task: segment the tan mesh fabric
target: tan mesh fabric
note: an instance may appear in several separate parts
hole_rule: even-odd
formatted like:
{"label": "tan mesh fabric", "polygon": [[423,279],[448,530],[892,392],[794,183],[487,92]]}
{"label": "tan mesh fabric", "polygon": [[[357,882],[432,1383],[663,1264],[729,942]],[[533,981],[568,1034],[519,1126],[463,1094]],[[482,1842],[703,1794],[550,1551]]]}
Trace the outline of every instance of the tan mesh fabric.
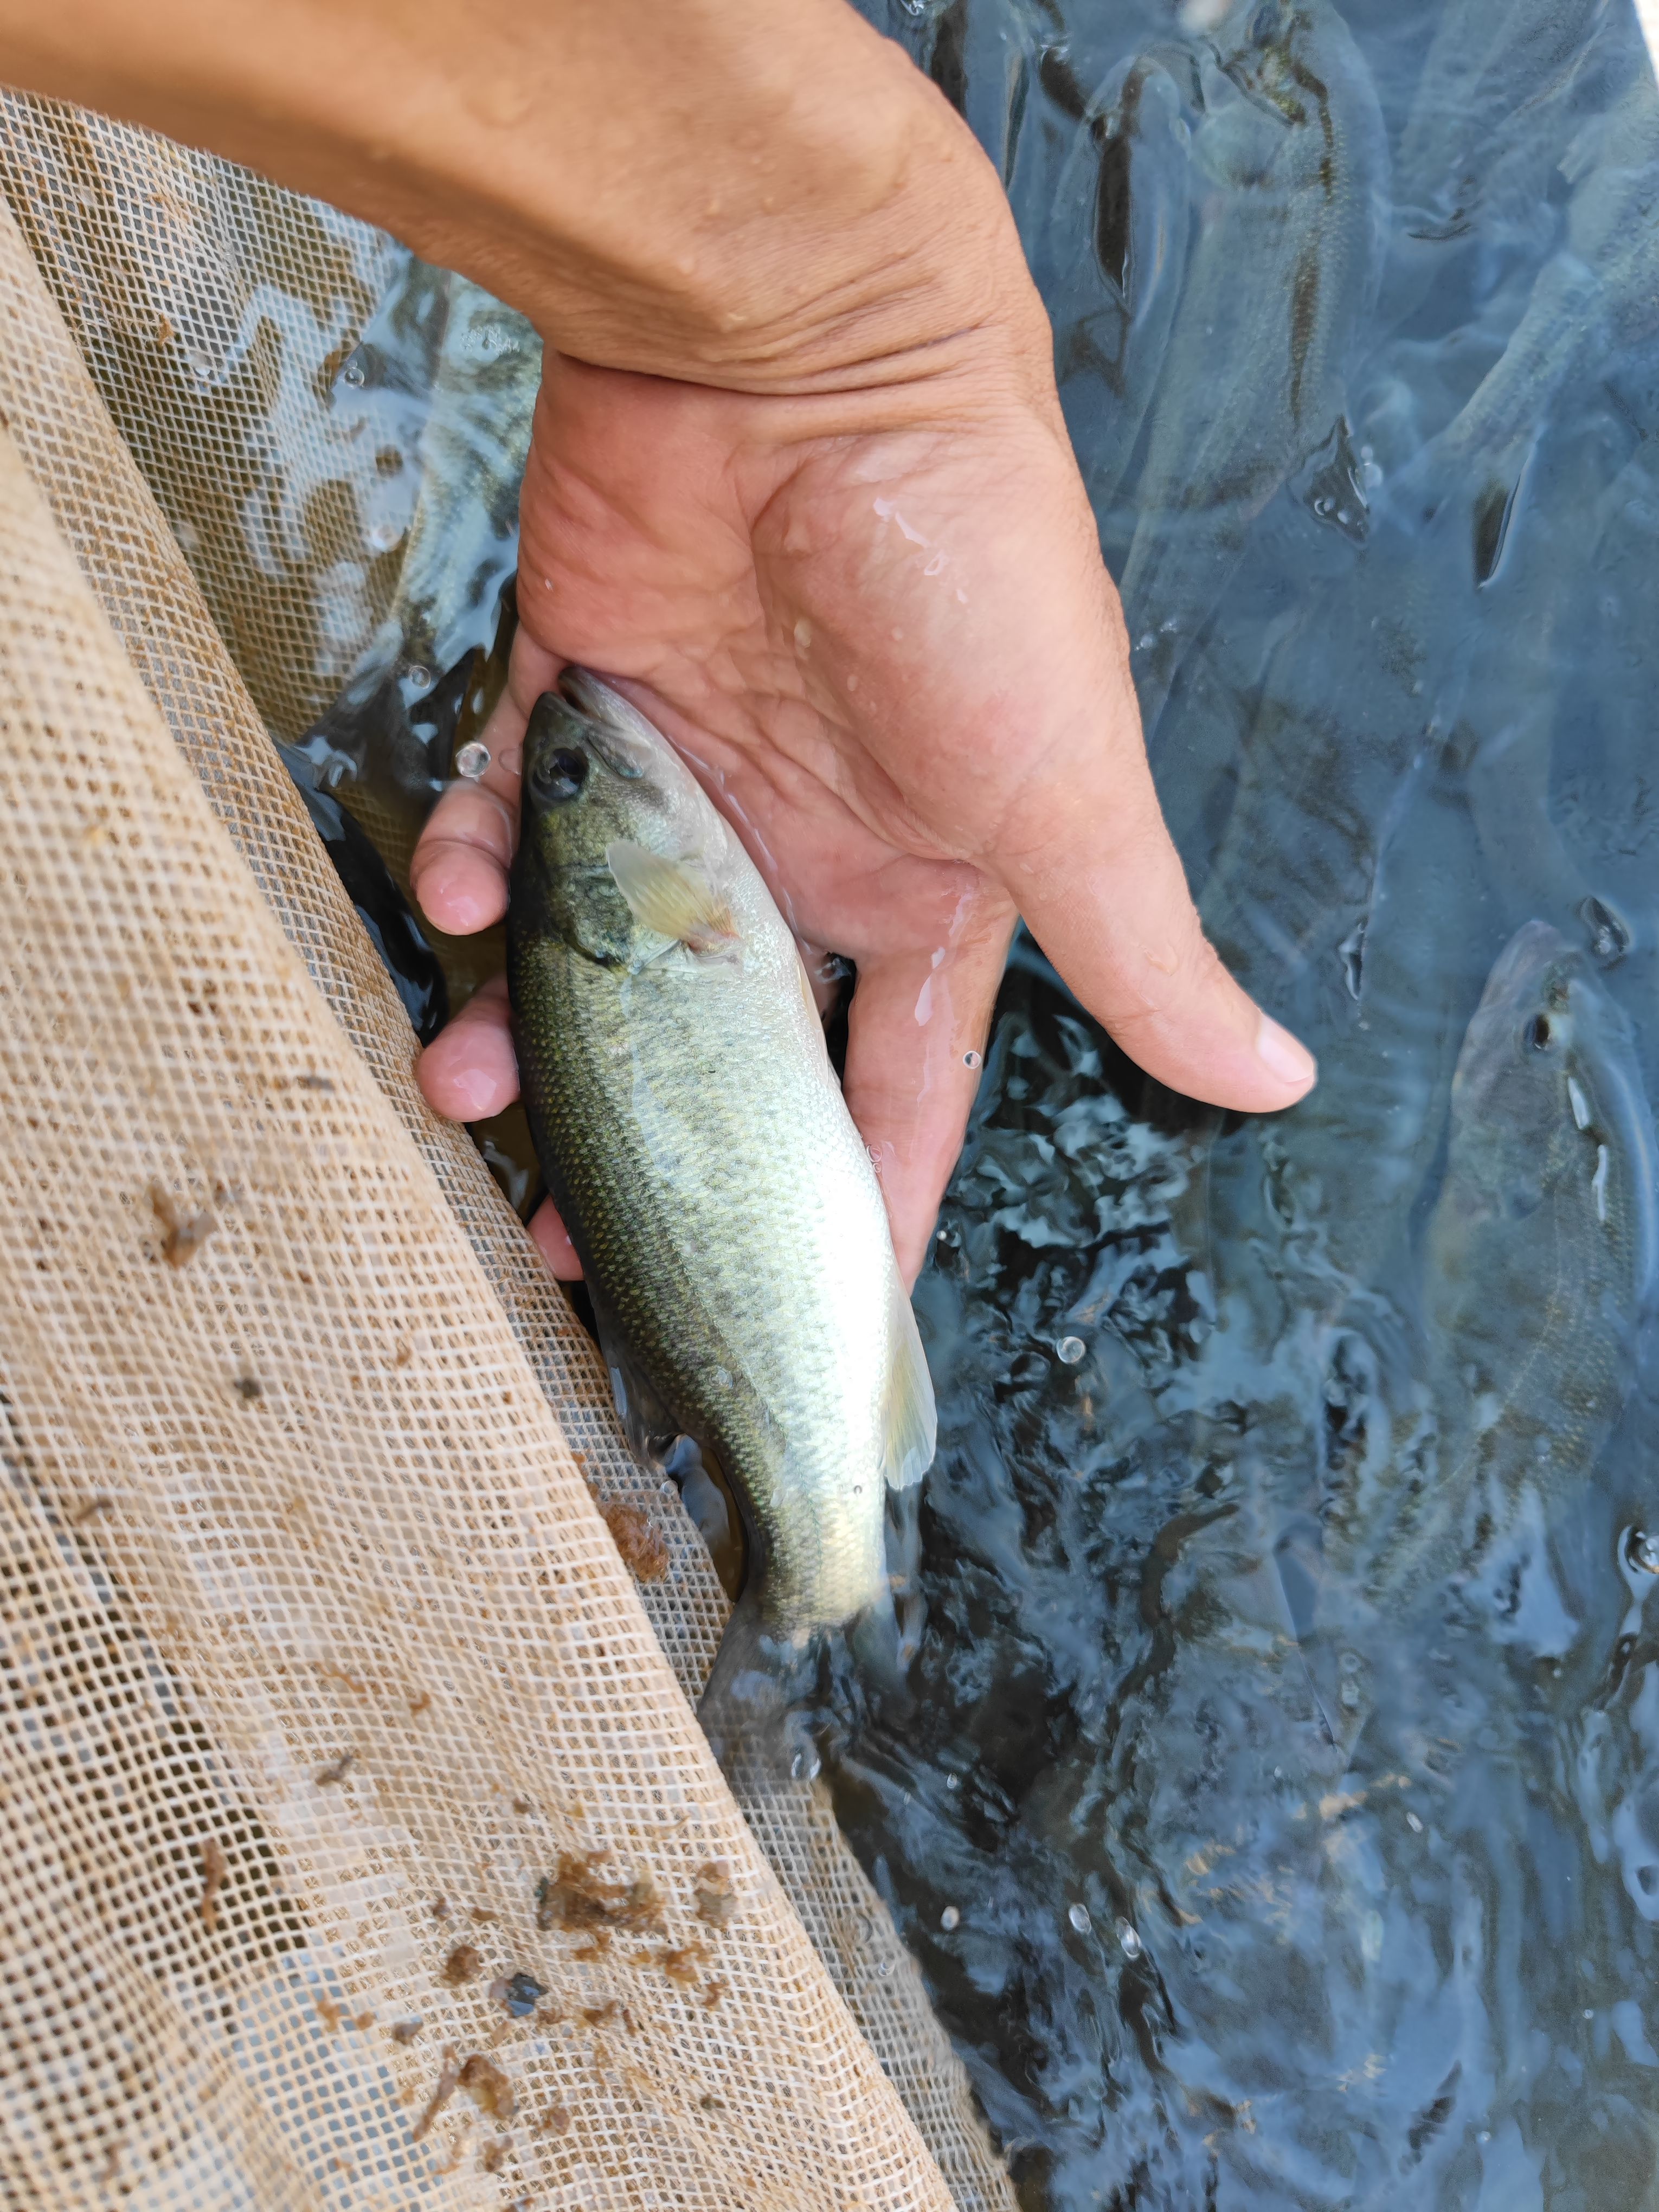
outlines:
{"label": "tan mesh fabric", "polygon": [[[670,2015],[720,1949],[699,1923],[690,1943],[624,1927],[603,1893],[629,1870],[628,1820],[636,1818],[643,1772],[685,1813],[688,1834],[734,1820],[694,1726],[648,1650],[574,1687],[561,1726],[574,1729],[612,1796],[586,1787],[532,1814],[501,1811],[500,1788],[478,1778],[510,1739],[515,1758],[563,1696],[568,1651],[520,1671],[501,1663],[513,1638],[545,1633],[520,1619],[476,1641],[472,1615],[459,1624],[360,1552],[349,1576],[246,1617],[234,1664],[191,1610],[206,1607],[210,1628],[227,1608],[225,1589],[266,1594],[274,1555],[314,1543],[313,1510],[329,1530],[389,1482],[404,1534],[434,1516],[432,1486],[465,1518],[454,1453],[482,1469],[492,1504],[550,1510],[545,1462],[526,1474],[520,1423],[555,1434],[532,1392],[501,1438],[471,1440],[476,1376],[454,1346],[482,1329],[495,1359],[528,1358],[591,1486],[622,1504],[617,1527],[637,1560],[666,1547],[667,1570],[640,1588],[661,1647],[694,1696],[707,1674],[726,1602],[673,1489],[635,1468],[617,1436],[599,1363],[464,1133],[436,1121],[410,1080],[414,1043],[394,994],[267,742],[259,714],[227,657],[197,577],[211,592],[268,714],[291,726],[315,711],[327,684],[297,694],[279,661],[318,635],[316,574],[301,563],[280,592],[228,528],[204,556],[203,518],[218,511],[199,480],[240,438],[253,434],[252,403],[199,404],[123,335],[146,296],[143,254],[112,308],[137,190],[211,214],[185,236],[211,232],[198,267],[168,274],[170,302],[208,326],[229,326],[232,301],[254,295],[239,254],[258,251],[296,286],[320,271],[360,319],[385,258],[384,241],[223,166],[72,112],[7,97],[0,108],[0,177],[27,217],[30,239],[165,503],[182,521],[196,576],[89,381],[86,365],[16,231],[0,211],[0,407],[88,580],[283,927],[438,1182],[447,1212],[399,1139],[395,1172],[346,1148],[299,1191],[262,1184],[285,1221],[275,1243],[213,1236],[185,1267],[148,1256],[133,1299],[130,1273],[74,1299],[73,1325],[27,1280],[0,1350],[10,1383],[13,1557],[26,1601],[12,1651],[28,1740],[51,1741],[51,1770],[27,1762],[0,1820],[32,1839],[27,1877],[7,1907],[29,1925],[27,1993],[8,2027],[27,2086],[9,2085],[6,2139],[23,2201],[101,2202],[100,2161],[112,2160],[118,2190],[160,2204],[511,2202],[544,2150],[554,2180],[537,2184],[526,2203],[939,2202],[916,2145],[811,1964],[787,1910],[751,1860],[768,1952],[752,1990],[741,1972],[714,2009],[690,2021],[689,2039]],[[88,602],[66,611],[64,563],[45,561],[32,586],[33,611],[0,579],[0,614],[9,636],[5,708],[10,771],[22,778],[7,806],[30,867],[71,854],[58,967],[9,926],[2,1051],[12,1084],[33,1084],[33,1119],[7,1127],[8,1158],[38,1185],[64,1181],[69,1212],[36,1211],[71,1243],[36,1272],[98,1279],[95,1224],[116,1244],[122,1233],[167,1238],[143,1187],[125,1185],[116,1205],[109,1146],[125,1163],[194,1147],[198,1183],[160,1200],[186,1244],[204,1163],[251,1141],[222,1088],[191,1099],[193,1123],[144,1054],[170,1047],[149,1025],[148,969],[135,954],[114,957],[91,944],[92,917],[102,920],[98,944],[137,942],[107,822],[82,817],[70,835],[55,809],[75,807],[62,739],[91,744],[106,788],[122,747],[137,744],[148,778],[161,774],[150,727],[136,738],[131,681],[120,710],[62,719],[89,680],[111,701],[118,696],[107,638],[88,643]],[[524,1925],[520,1917],[465,1923],[453,1917],[497,1907],[473,1892],[586,1846],[596,1818],[618,1856],[594,1876],[601,1894],[574,1909],[611,1949],[576,1970],[592,1983],[626,1954],[674,2001],[631,2033],[603,2014],[616,1992],[571,2007],[560,2033],[592,2031],[585,2064],[611,2071],[597,2119],[514,2148],[494,2179],[471,2170],[493,2136],[485,2107],[495,2099],[482,2043],[470,2083],[455,2087],[419,2146],[410,2132],[420,2112],[395,2100],[444,2080],[441,2042],[425,2027],[412,2045],[388,2042],[383,2005],[373,2029],[349,2024],[381,2002],[381,1968],[409,1943],[470,1927],[484,1954],[478,1986],[439,1992],[440,2004],[477,2008],[518,2049],[532,2033],[490,2008],[489,1972],[526,1960],[494,1957],[495,1931]],[[756,1814],[763,1846],[949,2176],[960,2205],[1012,2202],[971,2108],[963,2076],[925,2002],[919,1978],[826,1811],[809,1792]],[[616,2081],[671,2073],[723,2051],[726,2063],[752,2069],[757,2050],[781,2105],[744,2107],[759,2132],[728,2117],[718,2154],[647,2100],[620,2149],[605,2130],[627,2131]],[[228,988],[257,1028],[264,964],[210,943],[198,907],[183,920],[162,914],[168,973],[179,986],[179,962],[198,963],[195,1004],[222,1028]],[[625,1601],[612,1546],[582,1506],[571,1535],[560,1458],[546,1573],[586,1607]],[[455,1693],[375,1737],[378,1773],[350,1743],[331,1751],[304,1734],[331,1698],[337,1733],[390,1726],[377,1704],[397,1668],[446,1670]],[[276,1401],[252,1367],[228,1378],[260,1392],[224,1408],[203,1382],[206,1361],[223,1392],[226,1358],[248,1343],[285,1345],[291,1413],[271,1458],[269,1414]],[[188,1532],[161,1523],[137,1532],[117,1517],[106,1464],[153,1504],[125,1454],[155,1452],[175,1483]],[[386,1285],[406,1300],[401,1393],[419,1388],[419,1412],[390,1414],[380,1398],[350,1397],[343,1427],[329,1392],[363,1390],[384,1354]],[[202,860],[200,805],[161,774],[155,793],[184,878],[221,884],[229,857]],[[36,1009],[72,1006],[101,1058],[50,1060],[33,1073],[18,993]],[[176,1323],[170,1364],[150,1332],[236,1245],[242,1302],[210,1300],[204,1334]],[[428,1215],[418,1225],[397,1209],[414,1190],[458,1249],[458,1221],[489,1280],[433,1273]],[[9,471],[7,565],[21,574],[45,526]],[[407,1888],[456,1890],[450,1921],[431,1924],[407,1910]],[[122,1417],[112,1428],[82,1375],[123,1376]],[[238,899],[235,946],[256,923],[279,943],[233,868]],[[375,1607],[389,1601],[404,1642],[386,1663]],[[447,1441],[410,1459],[406,1429],[424,1420]],[[550,2031],[526,2078],[569,2065]],[[314,1000],[306,1014],[347,1066],[356,1066]],[[786,2000],[790,2022],[773,2064],[777,2023],[755,1998]],[[325,1773],[353,1750],[339,1783],[306,1783],[313,1748]],[[199,1386],[216,1417],[198,1431],[186,1409]],[[344,1622],[373,1662],[337,1658]],[[454,2147],[459,2116],[472,2125],[453,2172],[436,2173]],[[304,1115],[283,1124],[296,1176]],[[337,1112],[320,1090],[278,1102]],[[852,2132],[827,2161],[817,2129]],[[339,1814],[351,1839],[306,1838]],[[163,2053],[166,2063],[135,2071],[134,2050]],[[27,866],[9,880],[9,895],[28,900]],[[327,1437],[331,1472],[317,1476],[317,1437]],[[85,1085],[110,1076],[90,1120]],[[301,1849],[284,1807],[302,1797]],[[210,1844],[225,1855],[211,1899]],[[318,1339],[318,1308],[332,1301],[325,1340]],[[127,1540],[145,1572],[109,1547]],[[64,2041],[66,2005],[77,2011],[75,2035]],[[787,2114],[804,2098],[805,2133]],[[562,1960],[572,1945],[540,1932]],[[460,1559],[459,1534],[441,1556]]]}
{"label": "tan mesh fabric", "polygon": [[[284,2157],[342,2199],[642,2203],[671,2182],[684,2204],[943,2204],[939,2178],[735,1812],[521,1352],[438,1188],[275,925],[138,685],[9,441],[0,457],[0,793],[8,842],[0,884],[0,1208],[11,1263],[0,1280],[21,1693],[5,1808],[9,1864],[39,1916],[8,1981],[28,2002],[9,2033],[42,2123],[12,2137],[24,2180],[70,2203],[125,2176],[156,2204],[270,2201]],[[297,2128],[286,2117],[308,2075],[325,2086]],[[407,2121],[443,2096],[420,2142]]]}

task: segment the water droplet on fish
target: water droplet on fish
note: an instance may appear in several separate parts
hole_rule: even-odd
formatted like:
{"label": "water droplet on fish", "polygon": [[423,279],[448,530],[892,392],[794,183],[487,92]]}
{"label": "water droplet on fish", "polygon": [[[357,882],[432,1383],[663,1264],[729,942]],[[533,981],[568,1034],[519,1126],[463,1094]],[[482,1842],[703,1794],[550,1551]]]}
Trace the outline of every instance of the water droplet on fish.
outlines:
{"label": "water droplet on fish", "polygon": [[1065,1364],[1076,1364],[1083,1359],[1086,1347],[1083,1340],[1074,1335],[1068,1335],[1059,1340],[1055,1346],[1056,1356]]}
{"label": "water droplet on fish", "polygon": [[362,362],[355,353],[345,363],[343,372],[343,381],[347,385],[355,388],[361,388],[366,381],[366,370]]}
{"label": "water droplet on fish", "polygon": [[1659,1540],[1646,1532],[1638,1529],[1632,1531],[1626,1547],[1626,1558],[1629,1564],[1641,1572],[1659,1576]]}
{"label": "water droplet on fish", "polygon": [[1072,1928],[1079,1934],[1089,1932],[1091,1925],[1091,1917],[1085,1906],[1079,1903],[1073,1903],[1068,1910],[1067,1917]]}
{"label": "water droplet on fish", "polygon": [[954,1930],[959,1925],[961,1915],[958,1909],[953,1905],[948,1905],[941,1911],[940,1924],[942,1929],[948,1932]]}
{"label": "water droplet on fish", "polygon": [[805,652],[810,648],[812,640],[812,634],[810,623],[804,618],[797,620],[793,626],[793,636],[795,644],[800,651]]}
{"label": "water droplet on fish", "polygon": [[1141,1956],[1144,1947],[1137,1931],[1127,1921],[1119,1920],[1116,1930],[1119,1942],[1126,1957],[1133,1960]]}
{"label": "water droplet on fish", "polygon": [[972,1071],[978,1071],[983,1065],[982,1056],[978,1051],[969,1050],[963,1054],[963,1066]]}
{"label": "water droplet on fish", "polygon": [[432,678],[430,671],[422,665],[416,665],[410,667],[408,672],[408,680],[411,687],[418,692],[423,692],[431,687]]}
{"label": "water droplet on fish", "polygon": [[459,748],[454,757],[454,769],[458,776],[475,781],[482,777],[489,765],[491,757],[488,748],[477,740],[471,740]]}
{"label": "water droplet on fish", "polygon": [[1414,1813],[1408,1811],[1406,1815],[1407,1826],[1414,1834],[1423,1833],[1423,1822]]}

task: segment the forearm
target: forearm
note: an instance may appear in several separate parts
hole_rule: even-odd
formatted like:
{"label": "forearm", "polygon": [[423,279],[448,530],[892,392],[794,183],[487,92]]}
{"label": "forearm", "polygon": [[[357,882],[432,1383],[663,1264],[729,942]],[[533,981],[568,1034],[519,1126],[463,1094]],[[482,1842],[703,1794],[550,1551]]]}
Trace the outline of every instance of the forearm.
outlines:
{"label": "forearm", "polygon": [[1014,325],[1027,343],[1039,319],[994,177],[963,127],[899,52],[835,0],[0,0],[0,78],[127,118],[222,153],[386,227],[428,258],[460,268],[522,309],[560,350],[599,363],[754,391],[847,390],[949,366],[956,348]]}

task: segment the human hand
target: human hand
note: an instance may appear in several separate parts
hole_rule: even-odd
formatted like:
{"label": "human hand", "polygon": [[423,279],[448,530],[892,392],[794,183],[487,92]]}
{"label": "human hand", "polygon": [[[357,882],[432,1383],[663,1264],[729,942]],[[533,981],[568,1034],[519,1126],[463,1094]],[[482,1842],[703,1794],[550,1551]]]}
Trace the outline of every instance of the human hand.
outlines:
{"label": "human hand", "polygon": [[[518,752],[529,709],[568,659],[603,672],[672,738],[742,837],[807,952],[842,951],[858,964],[845,1079],[848,1103],[877,1164],[907,1280],[921,1267],[939,1200],[959,1148],[1009,937],[1018,911],[1079,997],[1147,1071],[1185,1093],[1251,1111],[1286,1106],[1312,1082],[1313,1061],[1233,983],[1204,939],[1146,766],[1121,617],[1054,398],[1044,318],[1017,297],[939,366],[852,394],[750,395],[590,367],[550,353],[521,506],[519,639],[483,785],[454,787],[434,812],[413,861],[414,891],[434,924],[455,933],[487,927],[504,912],[516,822]],[[500,1111],[518,1092],[505,990],[482,993],[422,1056],[419,1079],[437,1110],[471,1121]],[[532,1226],[556,1273],[580,1272],[568,1238],[549,1207]]]}

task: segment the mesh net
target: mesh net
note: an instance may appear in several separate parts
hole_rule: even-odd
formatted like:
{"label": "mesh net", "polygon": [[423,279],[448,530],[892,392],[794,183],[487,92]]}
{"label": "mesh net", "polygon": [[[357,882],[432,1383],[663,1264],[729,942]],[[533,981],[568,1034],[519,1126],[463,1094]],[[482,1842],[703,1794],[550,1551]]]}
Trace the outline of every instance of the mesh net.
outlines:
{"label": "mesh net", "polygon": [[0,99],[0,806],[8,826],[0,888],[0,1189],[9,1263],[0,1279],[7,1733],[3,2174],[18,2203],[207,2205],[1007,2205],[1013,2201],[915,1970],[815,1788],[736,1807],[689,1709],[713,1659],[727,1602],[677,1494],[626,1454],[597,1358],[469,1139],[423,1106],[409,1023],[268,739],[313,720],[374,635],[386,591],[362,551],[361,456],[342,447],[322,371],[355,345],[398,251],[380,235],[217,161],[72,109]]}

